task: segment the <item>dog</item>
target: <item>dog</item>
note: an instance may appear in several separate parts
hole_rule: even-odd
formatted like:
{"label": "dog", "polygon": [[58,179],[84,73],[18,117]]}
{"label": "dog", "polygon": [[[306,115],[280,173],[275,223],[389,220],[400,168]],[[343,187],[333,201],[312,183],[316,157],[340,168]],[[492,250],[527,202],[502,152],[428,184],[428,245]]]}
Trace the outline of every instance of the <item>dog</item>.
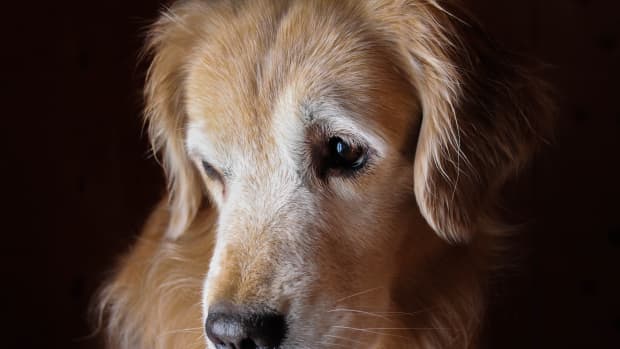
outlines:
{"label": "dog", "polygon": [[135,349],[185,348],[234,349],[359,348],[478,348],[490,276],[501,264],[507,233],[495,207],[504,184],[526,165],[554,125],[547,85],[528,70],[522,59],[498,47],[457,3],[435,0],[246,0],[185,0],[173,4],[150,29],[147,46],[150,63],[145,85],[146,119],[155,154],[159,154],[169,182],[168,191],[147,222],[142,233],[98,298],[110,348]]}

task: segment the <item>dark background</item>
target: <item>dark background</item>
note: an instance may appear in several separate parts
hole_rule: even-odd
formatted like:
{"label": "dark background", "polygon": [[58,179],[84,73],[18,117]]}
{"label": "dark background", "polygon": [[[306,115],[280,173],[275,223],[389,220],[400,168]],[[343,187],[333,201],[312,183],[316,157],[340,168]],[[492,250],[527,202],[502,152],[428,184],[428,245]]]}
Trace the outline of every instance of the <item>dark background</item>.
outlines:
{"label": "dark background", "polygon": [[[146,214],[163,191],[162,171],[150,156],[141,121],[141,89],[144,68],[137,63],[145,26],[154,19],[162,3],[155,1],[84,1],[14,2],[2,5],[2,92],[1,121],[3,205],[1,231],[2,294],[0,312],[4,324],[1,348],[96,348],[99,341],[88,338],[87,307],[94,292],[120,253],[124,251],[138,232]],[[523,237],[529,247],[523,249],[521,268],[511,272],[495,291],[498,301],[490,315],[491,348],[620,348],[620,212],[619,197],[620,101],[620,2],[611,0],[523,0],[517,1],[469,0],[471,10],[500,42],[512,49],[548,63],[547,76],[557,89],[560,121],[555,144],[544,151],[519,183],[520,191],[513,204],[527,210],[533,218]]]}

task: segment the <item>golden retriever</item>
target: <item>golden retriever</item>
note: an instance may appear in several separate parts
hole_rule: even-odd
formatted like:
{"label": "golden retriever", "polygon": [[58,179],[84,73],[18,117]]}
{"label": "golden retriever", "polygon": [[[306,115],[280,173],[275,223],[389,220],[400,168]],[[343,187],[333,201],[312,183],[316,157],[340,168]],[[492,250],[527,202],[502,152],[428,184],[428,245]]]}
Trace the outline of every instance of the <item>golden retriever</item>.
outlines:
{"label": "golden retriever", "polygon": [[100,308],[109,337],[109,347],[127,349],[193,348],[227,349],[368,348],[477,348],[479,341],[489,275],[501,262],[504,232],[494,209],[501,188],[531,156],[551,126],[547,88],[508,53],[498,48],[456,4],[437,0],[189,0],[176,2],[151,28],[147,46],[152,59],[146,82],[146,117],[154,150],[160,154],[169,182],[169,192],[153,213],[140,237],[100,296]]}

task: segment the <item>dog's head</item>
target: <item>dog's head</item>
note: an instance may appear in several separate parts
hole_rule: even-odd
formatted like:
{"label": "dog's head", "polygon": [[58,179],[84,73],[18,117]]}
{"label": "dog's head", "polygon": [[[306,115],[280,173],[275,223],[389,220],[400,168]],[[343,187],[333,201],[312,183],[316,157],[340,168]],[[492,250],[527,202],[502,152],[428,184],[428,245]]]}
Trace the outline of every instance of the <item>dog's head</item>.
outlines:
{"label": "dog's head", "polygon": [[178,239],[202,208],[218,211],[215,245],[210,265],[204,265],[203,313],[211,348],[355,346],[351,334],[368,347],[390,338],[407,337],[408,328],[396,333],[385,330],[395,327],[389,314],[425,297],[423,290],[438,287],[426,283],[448,258],[444,252],[449,243],[467,243],[482,238],[491,219],[487,213],[498,189],[528,158],[550,123],[545,108],[547,102],[538,82],[519,67],[508,64],[508,55],[500,51],[468,21],[435,1],[183,1],[173,7],[153,28],[150,42],[153,58],[146,87],[147,116],[154,145],[162,154],[170,185],[170,221],[167,238]]}

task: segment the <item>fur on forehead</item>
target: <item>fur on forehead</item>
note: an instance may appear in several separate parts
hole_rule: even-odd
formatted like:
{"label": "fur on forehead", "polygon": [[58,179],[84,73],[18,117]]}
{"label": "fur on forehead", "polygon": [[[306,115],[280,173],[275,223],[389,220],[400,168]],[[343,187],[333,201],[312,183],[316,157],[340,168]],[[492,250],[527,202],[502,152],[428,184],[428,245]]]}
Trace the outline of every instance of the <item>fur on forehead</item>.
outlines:
{"label": "fur on forehead", "polygon": [[[296,113],[305,118],[311,118],[322,111],[334,114],[341,111],[346,115],[357,119],[368,128],[384,132],[386,137],[398,137],[401,133],[400,122],[386,122],[379,117],[388,115],[393,118],[410,119],[410,115],[399,111],[409,110],[415,99],[410,85],[386,41],[380,39],[363,25],[343,25],[352,21],[337,16],[333,10],[326,11],[323,15],[308,11],[317,17],[308,19],[302,3],[279,17],[268,11],[263,11],[264,18],[252,13],[246,14],[253,27],[247,30],[228,31],[228,22],[215,24],[210,35],[201,35],[186,66],[185,106],[190,119],[203,121],[210,132],[222,134],[241,130],[260,131],[268,128],[276,107],[285,101],[297,107]],[[340,16],[353,16],[358,9],[350,8]],[[273,23],[273,17],[281,18],[279,23]]]}

